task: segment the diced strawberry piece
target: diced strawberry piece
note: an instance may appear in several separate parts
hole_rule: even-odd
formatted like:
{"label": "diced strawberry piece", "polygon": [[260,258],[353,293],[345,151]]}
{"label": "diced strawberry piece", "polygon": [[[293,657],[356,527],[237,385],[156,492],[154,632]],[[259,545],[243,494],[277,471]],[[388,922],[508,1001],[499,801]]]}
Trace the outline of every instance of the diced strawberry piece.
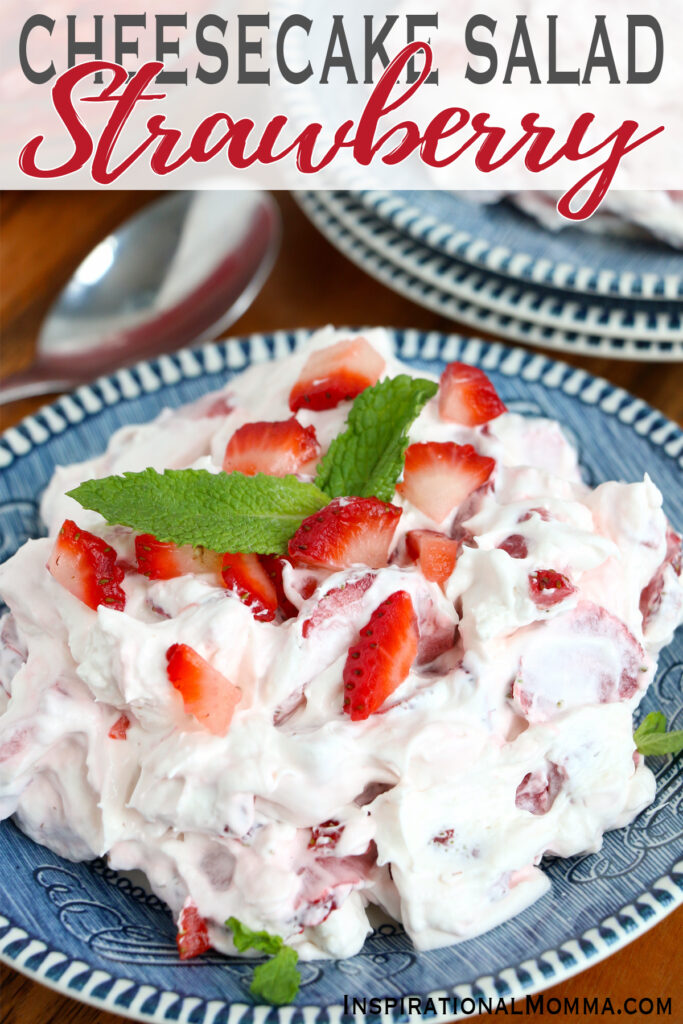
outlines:
{"label": "diced strawberry piece", "polygon": [[182,909],[178,923],[178,928],[176,940],[180,959],[184,960],[193,958],[211,949],[206,921],[201,917],[195,904],[188,899]]}
{"label": "diced strawberry piece", "polygon": [[454,834],[454,828],[448,828],[439,833],[432,838],[431,842],[436,845],[441,845],[445,846],[452,845]]}
{"label": "diced strawberry piece", "polygon": [[457,506],[488,480],[495,466],[495,459],[479,455],[471,445],[458,445],[452,442],[429,442],[410,445],[406,451],[403,480],[397,487],[402,496],[439,524]]}
{"label": "diced strawberry piece", "polygon": [[327,348],[311,353],[303,367],[299,377],[291,391],[289,401],[290,409],[295,412],[302,407],[316,411],[334,408],[342,402],[352,400],[366,388],[376,383],[385,367],[385,359],[362,337],[337,343]]}
{"label": "diced strawberry piece", "polygon": [[260,555],[259,559],[267,575],[275,589],[278,606],[284,619],[295,618],[298,614],[298,609],[288,598],[284,588],[283,579],[283,570],[287,560],[275,555]]}
{"label": "diced strawberry piece", "polygon": [[264,421],[245,424],[234,433],[227,445],[222,468],[226,472],[239,472],[250,476],[261,473],[277,476],[312,472],[319,456],[320,450],[314,426],[304,427],[293,417],[288,420],[273,422]]}
{"label": "diced strawberry piece", "polygon": [[168,679],[180,693],[183,699],[186,713],[193,715],[204,727],[215,735],[226,735],[236,707],[241,698],[241,691],[214,668],[192,648],[185,644],[174,644],[166,651]]}
{"label": "diced strawberry piece", "polygon": [[543,608],[549,608],[559,603],[575,592],[575,588],[566,576],[554,570],[548,569],[535,571],[529,575],[529,588],[532,599],[537,606]]}
{"label": "diced strawberry piece", "polygon": [[633,635],[621,621],[601,607],[588,602],[580,602],[575,608],[539,623],[530,630],[512,689],[513,702],[528,721],[535,722],[548,720],[574,707],[630,699],[636,692],[645,690],[652,676],[652,664]]}
{"label": "diced strawberry piece", "polygon": [[153,580],[166,580],[189,574],[219,574],[223,555],[204,548],[189,545],[177,546],[171,542],[160,542],[152,534],[142,534],[135,537],[135,549],[137,564],[137,572]]}
{"label": "diced strawberry piece", "polygon": [[121,586],[125,573],[117,561],[117,552],[100,537],[79,528],[73,520],[65,520],[56,539],[47,567],[52,576],[66,589],[90,608],[95,609],[100,605],[121,611],[125,609],[125,593]]}
{"label": "diced strawberry piece", "polygon": [[518,521],[520,523],[528,521],[531,519],[533,514],[538,515],[542,521],[549,522],[552,518],[549,512],[545,509],[541,507],[537,507],[528,510],[519,516]]}
{"label": "diced strawberry piece", "polygon": [[351,581],[340,587],[332,588],[319,601],[311,616],[304,621],[302,627],[302,637],[308,637],[312,631],[336,616],[345,608],[359,601],[370,587],[376,578],[373,573],[369,573],[356,580]]}
{"label": "diced strawberry piece", "polygon": [[441,418],[471,427],[481,425],[497,417],[506,411],[506,407],[499,397],[492,383],[482,370],[461,362],[452,362],[446,368],[441,377],[439,389],[439,413]]}
{"label": "diced strawberry piece", "polygon": [[398,507],[373,497],[369,498],[337,498],[319,512],[305,519],[289,543],[289,554],[295,564],[328,569],[343,569],[359,564],[372,568],[378,568],[386,565],[394,533],[402,510]]}
{"label": "diced strawberry piece", "polygon": [[124,713],[122,713],[113,724],[108,733],[109,738],[120,740],[125,740],[130,723],[128,716]]}
{"label": "diced strawberry piece", "polygon": [[535,815],[541,815],[547,813],[551,808],[567,777],[566,771],[561,767],[549,761],[546,769],[526,774],[517,788],[514,805]]}
{"label": "diced strawberry piece", "polygon": [[527,557],[528,553],[528,549],[526,539],[520,534],[512,534],[506,538],[498,545],[498,549],[505,551],[511,557],[515,559],[522,559]]}
{"label": "diced strawberry piece", "polygon": [[343,673],[344,691],[344,709],[353,721],[364,720],[381,707],[384,702],[401,684],[407,677],[417,654],[419,640],[417,622],[410,595],[405,591],[398,591],[381,603],[361,630],[358,642],[349,649]]}
{"label": "diced strawberry piece", "polygon": [[308,845],[310,849],[314,849],[317,854],[326,854],[331,852],[337,845],[345,827],[335,820],[331,819],[313,828],[311,838]]}
{"label": "diced strawberry piece", "polygon": [[643,628],[646,628],[658,612],[662,604],[664,593],[667,567],[670,565],[677,577],[681,575],[682,560],[681,539],[669,524],[667,524],[666,540],[667,546],[664,560],[658,568],[649,583],[641,592],[639,608],[643,618]]}
{"label": "diced strawberry piece", "polygon": [[437,582],[441,587],[451,575],[455,566],[458,548],[458,542],[436,531],[424,530],[413,530],[406,533],[406,548],[409,558],[418,563],[422,573],[427,580]]}
{"label": "diced strawberry piece", "polygon": [[235,409],[230,395],[218,395],[207,408],[202,410],[202,415],[208,418],[226,417]]}
{"label": "diced strawberry piece", "polygon": [[278,598],[275,586],[263,565],[256,554],[226,553],[223,558],[221,571],[224,585],[228,591],[237,595],[244,604],[250,608],[255,619],[264,622],[274,620],[278,604]]}

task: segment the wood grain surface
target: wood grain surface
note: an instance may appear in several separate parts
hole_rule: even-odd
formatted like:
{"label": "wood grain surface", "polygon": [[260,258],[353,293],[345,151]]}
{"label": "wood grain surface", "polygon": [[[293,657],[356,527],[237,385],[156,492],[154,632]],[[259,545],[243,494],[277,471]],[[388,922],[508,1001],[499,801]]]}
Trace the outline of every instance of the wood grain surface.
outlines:
{"label": "wood grain surface", "polygon": [[[154,193],[96,192],[5,193],[0,198],[0,373],[4,375],[29,365],[39,324],[54,296],[92,246],[133,211],[154,198]],[[231,335],[329,323],[404,326],[470,332],[410,302],[371,279],[346,260],[312,227],[286,193],[278,194],[284,220],[283,250],[273,273],[253,305],[230,330]],[[683,920],[681,909],[620,952],[549,991],[548,996],[611,999],[615,1015],[624,1015],[628,1021],[653,1021],[657,1013],[628,1012],[627,999],[671,999],[670,1021],[683,1022],[683,963],[679,933]],[[0,965],[0,1023],[5,1024],[112,1024],[121,1018],[73,1001]],[[683,368],[679,365],[661,365],[563,355],[562,359],[622,386],[679,422],[683,419]],[[5,428],[42,405],[42,399],[31,399],[0,409],[0,424]],[[590,1019],[559,1012],[532,1019],[571,1021]]]}

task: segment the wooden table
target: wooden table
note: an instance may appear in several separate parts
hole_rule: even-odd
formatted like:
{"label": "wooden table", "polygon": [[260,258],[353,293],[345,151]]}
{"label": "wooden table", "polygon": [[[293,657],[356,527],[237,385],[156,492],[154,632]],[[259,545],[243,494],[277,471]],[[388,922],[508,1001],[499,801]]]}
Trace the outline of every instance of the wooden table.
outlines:
{"label": "wooden table", "polygon": [[[152,193],[100,192],[5,193],[0,204],[0,290],[1,370],[3,375],[28,365],[37,328],[53,296],[88,250],[123,218],[152,198]],[[405,326],[458,331],[458,327],[381,286],[343,258],[307,221],[287,194],[279,194],[285,225],[283,254],[260,296],[229,332],[233,334],[330,323]],[[628,997],[672,997],[672,1021],[683,1021],[683,976],[679,937],[683,914],[681,910],[615,955],[550,991],[557,998],[610,997],[617,1012]],[[11,1024],[112,1024],[120,1018],[74,1002],[0,965],[0,1021]],[[683,420],[683,370],[678,366],[568,356],[561,357],[633,392],[674,419]],[[7,427],[42,404],[40,399],[22,401],[0,411],[0,424]],[[653,1021],[653,1017],[636,1014],[627,1019]],[[561,1012],[546,1019],[568,1020]]]}

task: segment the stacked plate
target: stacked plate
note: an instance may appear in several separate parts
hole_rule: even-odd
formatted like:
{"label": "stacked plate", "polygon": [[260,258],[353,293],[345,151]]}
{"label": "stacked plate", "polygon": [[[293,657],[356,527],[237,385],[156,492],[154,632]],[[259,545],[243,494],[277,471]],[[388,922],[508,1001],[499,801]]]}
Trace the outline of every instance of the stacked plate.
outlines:
{"label": "stacked plate", "polygon": [[573,226],[553,233],[506,202],[480,205],[453,193],[441,191],[341,192],[295,192],[295,199],[320,231],[340,250],[369,274],[416,302],[460,323],[512,340],[548,348],[624,359],[672,361],[683,360],[683,255],[663,243],[650,239],[593,233]]}

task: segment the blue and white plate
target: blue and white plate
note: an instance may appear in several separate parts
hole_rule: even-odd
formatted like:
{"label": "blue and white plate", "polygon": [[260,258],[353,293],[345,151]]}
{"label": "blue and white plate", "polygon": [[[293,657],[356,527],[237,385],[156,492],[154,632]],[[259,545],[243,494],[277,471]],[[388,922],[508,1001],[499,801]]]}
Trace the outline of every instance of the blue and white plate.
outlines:
{"label": "blue and white plate", "polygon": [[294,192],[294,198],[314,224],[337,248],[365,271],[399,293],[445,317],[518,342],[588,355],[644,361],[683,361],[683,334],[681,309],[646,313],[638,306],[628,310],[597,309],[594,303],[583,303],[557,293],[552,297],[535,290],[443,257],[396,231],[343,193]]}
{"label": "blue and white plate", "polygon": [[683,300],[683,254],[662,242],[590,232],[576,227],[568,227],[553,233],[509,203],[477,204],[449,191],[365,191],[356,193],[365,206],[402,233],[445,254],[475,266],[527,282],[596,295],[649,300]]}
{"label": "blue and white plate", "polygon": [[[302,964],[302,985],[293,1010],[255,1006],[248,990],[253,965],[239,959],[211,954],[182,963],[177,959],[172,918],[161,903],[128,878],[116,875],[101,862],[73,865],[27,839],[9,822],[0,825],[0,957],[21,971],[73,997],[140,1020],[191,1022],[195,1024],[342,1024],[345,997],[449,996],[499,999],[530,994],[570,976],[622,947],[683,902],[683,757],[652,759],[658,782],[656,802],[628,827],[607,835],[600,853],[547,864],[552,890],[519,917],[472,941],[417,955],[399,927],[384,923],[367,941],[362,952],[353,959]],[[40,532],[37,502],[56,465],[83,459],[103,450],[112,431],[125,424],[149,420],[165,406],[177,406],[223,384],[236,370],[290,352],[308,335],[304,331],[247,338],[178,353],[99,380],[31,416],[0,437],[0,559],[5,559],[26,539]],[[537,354],[492,343],[433,333],[394,331],[396,353],[419,370],[440,373],[446,362],[460,358],[485,368],[509,408],[558,418],[577,442],[585,478],[592,484],[611,477],[637,481],[647,471],[664,494],[666,512],[680,530],[683,520],[680,474],[683,463],[683,432],[660,413],[604,381]],[[662,654],[657,679],[642,709],[662,708],[674,727],[683,728],[683,635]],[[409,1021],[401,1006],[388,1012],[380,1023]]]}
{"label": "blue and white plate", "polygon": [[601,298],[563,292],[553,288],[537,287],[477,268],[436,251],[399,232],[358,202],[358,193],[317,191],[315,197],[340,223],[369,247],[410,273],[447,294],[477,304],[498,314],[550,327],[559,331],[606,337],[611,340],[639,340],[648,344],[675,343],[683,360],[683,303],[651,302]]}

